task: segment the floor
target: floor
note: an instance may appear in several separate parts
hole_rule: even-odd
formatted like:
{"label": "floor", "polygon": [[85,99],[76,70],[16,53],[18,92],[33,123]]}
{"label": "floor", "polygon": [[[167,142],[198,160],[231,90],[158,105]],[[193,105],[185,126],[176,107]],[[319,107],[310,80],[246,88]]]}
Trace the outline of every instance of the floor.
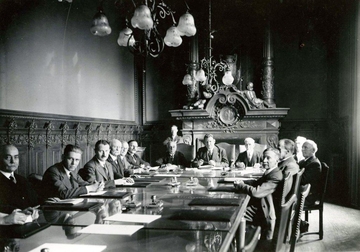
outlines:
{"label": "floor", "polygon": [[[323,251],[360,251],[360,210],[349,208],[328,203],[324,203],[324,239],[320,241],[317,235],[310,235],[302,237],[297,243],[295,251],[300,252],[312,251],[316,252]],[[318,231],[318,211],[314,211],[309,214],[309,231]]]}

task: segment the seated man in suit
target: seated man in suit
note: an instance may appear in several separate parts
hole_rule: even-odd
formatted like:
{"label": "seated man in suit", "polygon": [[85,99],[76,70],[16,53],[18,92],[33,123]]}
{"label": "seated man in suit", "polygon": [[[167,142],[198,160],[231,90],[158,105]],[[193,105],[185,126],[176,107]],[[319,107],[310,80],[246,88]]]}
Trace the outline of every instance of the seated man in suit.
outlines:
{"label": "seated man in suit", "polygon": [[260,166],[260,165],[262,158],[262,153],[254,149],[255,145],[255,140],[249,137],[244,140],[246,151],[240,153],[235,163],[235,166],[239,168],[253,167]]}
{"label": "seated man in suit", "polygon": [[303,143],[307,140],[306,138],[301,136],[297,136],[295,140],[296,148],[295,160],[296,160],[298,164],[300,161],[304,159],[304,157],[302,153],[302,147]]}
{"label": "seated man in suit", "polygon": [[161,159],[156,160],[156,164],[161,166],[164,165],[180,165],[181,167],[182,168],[189,167],[190,163],[189,162],[181,152],[177,151],[177,143],[172,141],[169,141],[167,145],[167,151],[164,157],[160,158]]}
{"label": "seated man in suit", "polygon": [[306,140],[302,146],[302,152],[305,159],[299,162],[300,169],[305,168],[301,181],[301,185],[311,184],[310,192],[305,201],[305,205],[313,205],[317,198],[317,194],[320,193],[318,185],[319,185],[318,181],[320,180],[321,176],[321,164],[319,160],[315,155],[318,149],[317,145],[314,141],[310,140]]}
{"label": "seated man in suit", "polygon": [[80,169],[79,172],[80,176],[86,181],[91,183],[98,182],[105,182],[105,188],[110,187],[115,187],[114,178],[114,173],[111,164],[107,161],[110,151],[110,145],[108,141],[104,140],[98,140],[95,145],[95,155],[90,161],[85,164],[84,168]]}
{"label": "seated man in suit", "polygon": [[215,144],[216,140],[214,138],[212,134],[206,134],[204,137],[204,141],[205,147],[201,147],[197,152],[197,153],[196,157],[193,162],[193,167],[198,167],[203,165],[222,166],[224,167],[229,165],[229,163],[225,149],[222,148],[216,145]]}
{"label": "seated man in suit", "polygon": [[168,143],[168,142],[173,141],[177,143],[182,143],[184,142],[182,137],[177,135],[178,131],[178,127],[175,125],[174,124],[171,128],[171,136],[167,137],[163,143],[166,147]]}
{"label": "seated man in suit", "polygon": [[43,176],[42,182],[43,190],[43,198],[57,197],[63,199],[73,198],[77,197],[82,194],[86,194],[90,192],[99,191],[103,190],[104,184],[99,182],[90,183],[83,180],[77,173],[77,168],[79,163],[81,159],[82,151],[79,147],[70,144],[65,147],[64,152],[62,156],[62,161],[53,165],[46,170]]}
{"label": "seated man in suit", "polygon": [[278,166],[283,173],[284,175],[289,173],[292,175],[294,175],[299,172],[299,166],[296,162],[294,158],[295,143],[291,140],[289,139],[281,139],[279,142],[279,146],[281,155],[279,164]]}
{"label": "seated man in suit", "polygon": [[[318,182],[321,178],[321,164],[319,160],[315,155],[318,149],[317,145],[314,141],[307,139],[302,145],[302,152],[304,159],[299,162],[300,169],[305,168],[304,172],[301,179],[301,185],[311,184],[309,195],[305,198],[305,205],[314,205],[318,198],[318,194],[321,193],[319,187],[318,188],[319,183]],[[305,221],[301,221],[300,226],[300,232],[302,233],[308,231],[309,224]]]}
{"label": "seated man in suit", "polygon": [[13,145],[4,145],[0,147],[0,208],[2,224],[24,224],[25,222],[24,217],[28,218],[30,214],[33,220],[39,217],[37,209],[33,208],[38,205],[38,197],[28,181],[22,176],[15,173],[19,166],[19,150]]}
{"label": "seated man in suit", "polygon": [[128,176],[129,176],[134,173],[134,170],[133,170],[135,167],[127,161],[126,155],[127,155],[129,148],[129,143],[128,145],[127,141],[122,141],[122,146],[119,157],[120,163],[119,163],[121,170],[121,172],[123,172],[125,177]]}
{"label": "seated man in suit", "polygon": [[276,189],[282,180],[283,179],[283,175],[281,171],[278,167],[278,163],[280,158],[280,151],[274,148],[269,148],[264,151],[263,166],[266,170],[263,176],[256,180],[238,180],[234,181],[234,186],[239,192],[248,194],[251,198],[248,205],[245,215],[247,222],[256,226],[261,226],[262,236],[261,234],[261,239],[270,240],[272,239],[275,226],[276,216],[274,201],[280,201],[280,196]]}
{"label": "seated man in suit", "polygon": [[124,170],[123,166],[121,164],[120,154],[122,149],[122,145],[121,141],[117,139],[113,139],[110,144],[110,152],[109,156],[107,160],[112,166],[114,174],[114,179],[120,179],[125,177],[129,177],[132,173],[130,169],[128,169]]}
{"label": "seated man in suit", "polygon": [[150,165],[150,164],[139,157],[136,153],[138,148],[138,144],[136,140],[131,140],[128,142],[129,148],[129,149],[126,155],[127,162],[134,166],[134,168],[142,168],[149,167]]}

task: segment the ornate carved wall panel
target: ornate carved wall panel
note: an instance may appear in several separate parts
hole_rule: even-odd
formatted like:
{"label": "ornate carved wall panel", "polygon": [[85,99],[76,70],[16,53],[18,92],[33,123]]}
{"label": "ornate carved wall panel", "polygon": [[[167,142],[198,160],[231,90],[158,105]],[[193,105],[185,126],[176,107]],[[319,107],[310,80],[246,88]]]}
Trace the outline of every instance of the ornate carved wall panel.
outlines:
{"label": "ornate carved wall panel", "polygon": [[48,114],[24,112],[4,110],[0,110],[0,145],[11,143],[18,147],[20,156],[20,165],[18,171],[19,174],[26,176],[32,173],[42,174],[48,167],[61,160],[62,151],[66,144],[75,144],[80,146],[84,151],[81,162],[79,166],[81,168],[94,154],[94,144],[100,139],[110,140],[115,138],[127,141],[131,139],[141,140],[142,127],[127,122],[112,120],[66,116]]}

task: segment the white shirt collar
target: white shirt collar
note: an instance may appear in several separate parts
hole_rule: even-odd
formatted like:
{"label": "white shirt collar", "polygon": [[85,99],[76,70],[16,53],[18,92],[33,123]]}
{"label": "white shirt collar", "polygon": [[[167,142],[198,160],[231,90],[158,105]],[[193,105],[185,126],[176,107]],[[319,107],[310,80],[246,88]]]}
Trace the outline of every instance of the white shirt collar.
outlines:
{"label": "white shirt collar", "polygon": [[9,179],[10,179],[10,176],[13,176],[14,178],[14,174],[12,171],[11,173],[2,171],[1,169],[0,171],[3,175]]}
{"label": "white shirt collar", "polygon": [[109,154],[112,160],[115,161],[117,160],[117,156],[115,156],[110,153],[111,154]]}
{"label": "white shirt collar", "polygon": [[267,175],[268,174],[273,170],[279,166],[274,166],[276,167],[271,168],[267,170],[266,170],[264,174]]}
{"label": "white shirt collar", "polygon": [[103,161],[99,159],[97,159],[101,166],[104,167],[105,166],[105,162],[107,161]]}
{"label": "white shirt collar", "polygon": [[68,177],[70,177],[70,173],[71,173],[65,166],[64,169]]}

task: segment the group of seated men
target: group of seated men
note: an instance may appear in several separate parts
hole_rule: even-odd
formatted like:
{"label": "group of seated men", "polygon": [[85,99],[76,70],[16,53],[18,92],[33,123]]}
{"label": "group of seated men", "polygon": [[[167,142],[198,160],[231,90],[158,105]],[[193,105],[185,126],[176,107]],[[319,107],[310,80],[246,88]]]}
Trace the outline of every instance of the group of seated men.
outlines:
{"label": "group of seated men", "polygon": [[[151,166],[136,154],[138,143],[133,140],[128,142],[115,139],[110,142],[100,139],[95,145],[95,156],[85,164],[83,168],[76,172],[82,155],[82,150],[78,147],[70,144],[65,147],[62,157],[62,161],[48,168],[43,175],[42,184],[42,194],[39,198],[34,192],[26,179],[15,173],[19,165],[19,153],[17,148],[12,145],[1,146],[0,159],[0,224],[23,224],[29,215],[36,219],[38,215],[36,207],[42,201],[38,200],[53,197],[58,197],[62,199],[78,197],[79,195],[103,190],[104,188],[114,186],[114,180],[131,176],[136,168],[142,168]],[[302,168],[306,168],[300,184],[311,184],[311,192],[307,199],[307,204],[313,204],[315,199],[311,197],[318,191],[318,182],[321,172],[321,162],[316,158],[317,146],[315,142],[311,140],[304,141],[301,147],[303,160],[295,159],[295,142],[289,139],[280,139],[278,148],[268,148],[262,153],[254,149],[255,142],[251,137],[244,140],[246,150],[238,155],[235,164],[237,168],[254,167],[261,163],[265,171],[262,177],[256,180],[235,180],[234,185],[239,192],[247,193],[251,198],[245,216],[247,221],[263,227],[263,237],[271,240],[275,223],[275,211],[273,201],[273,194],[286,173],[295,174]],[[185,167],[198,167],[202,165],[223,166],[229,166],[226,150],[217,145],[213,135],[207,133],[204,138],[204,147],[198,149],[195,160],[188,161],[181,152],[176,151],[177,142],[173,141],[167,141],[168,150],[164,157],[156,161],[159,165],[173,164]]]}

